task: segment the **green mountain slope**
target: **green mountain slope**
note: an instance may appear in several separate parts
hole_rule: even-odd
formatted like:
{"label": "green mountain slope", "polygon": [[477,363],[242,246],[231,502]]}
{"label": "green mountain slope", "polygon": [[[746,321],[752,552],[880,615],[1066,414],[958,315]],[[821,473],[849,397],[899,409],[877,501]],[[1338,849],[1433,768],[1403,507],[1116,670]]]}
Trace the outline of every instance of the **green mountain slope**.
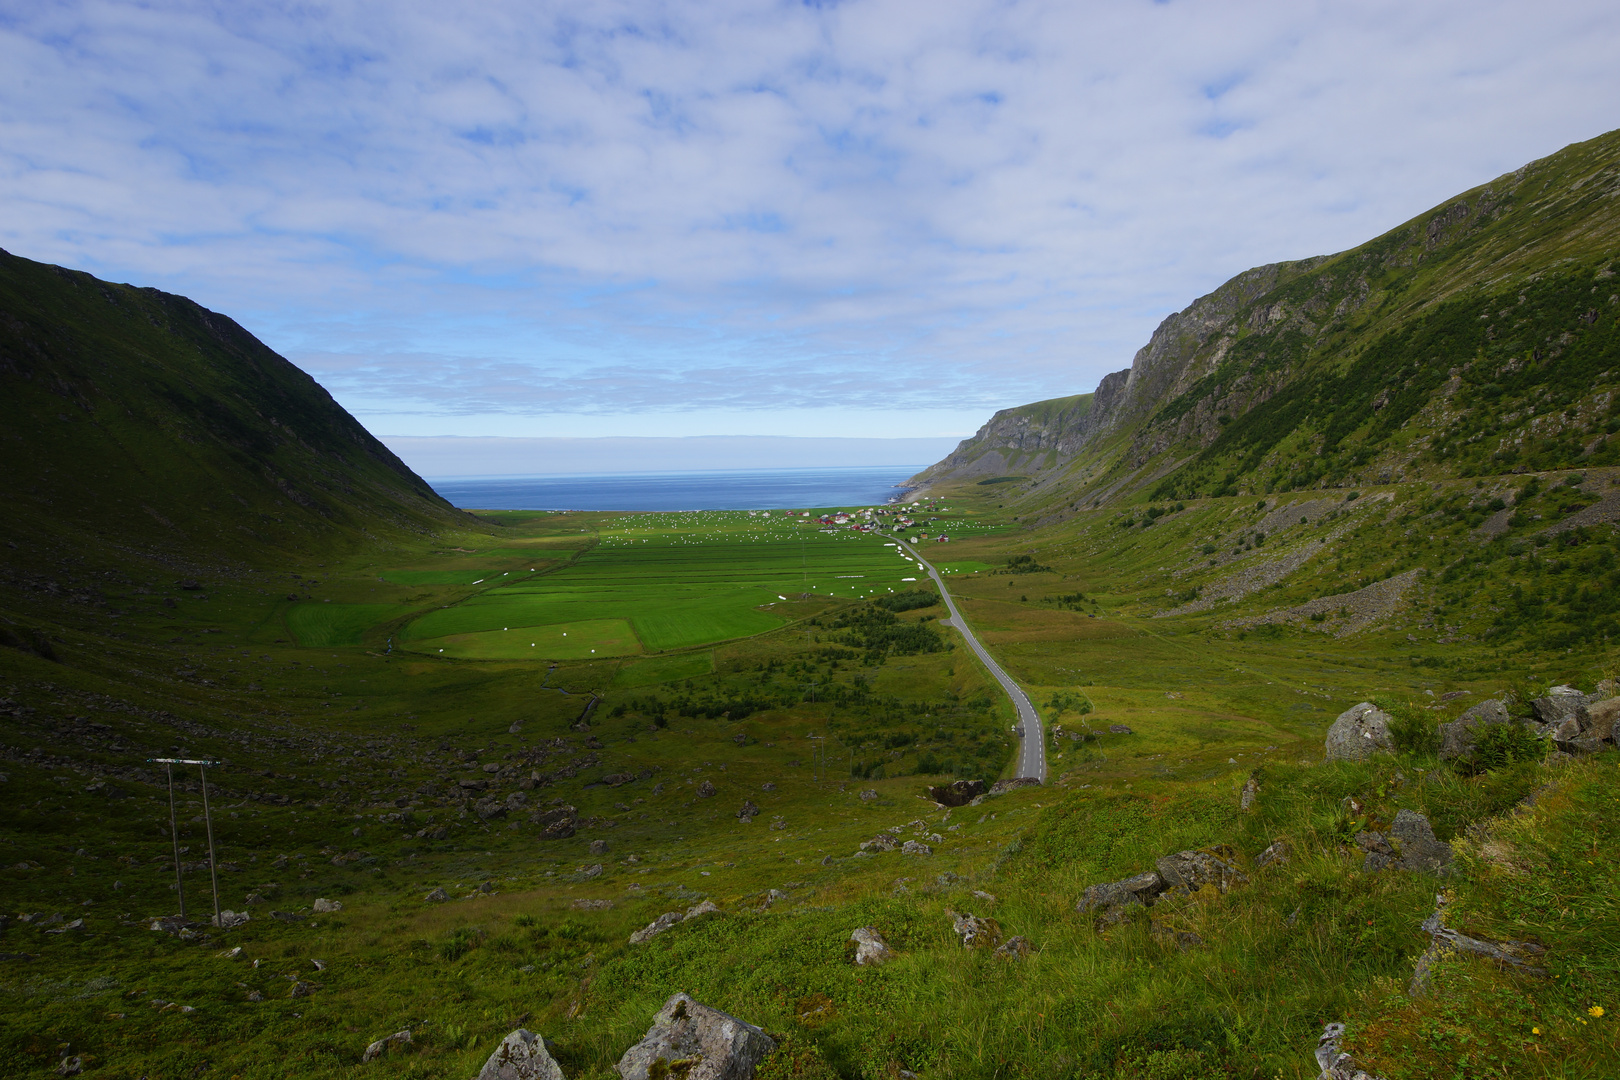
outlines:
{"label": "green mountain slope", "polygon": [[914,478],[919,485],[958,481],[1002,471],[1028,475],[1038,482],[1018,490],[1031,511],[1149,491],[1156,498],[1185,498],[1609,464],[1620,459],[1620,408],[1614,391],[1620,379],[1620,282],[1613,281],[1620,238],[1620,132],[1612,132],[1500,176],[1347,253],[1250,269],[1163,322],[1128,370],[1107,376],[1095,394],[1003,411],[947,459]]}
{"label": "green mountain slope", "polygon": [[182,555],[215,559],[318,552],[328,545],[392,531],[419,533],[466,521],[303,372],[230,320],[181,297],[98,279],[0,252],[0,428],[6,440],[7,467],[0,471],[0,496],[8,506],[4,534],[26,562],[28,552],[104,544],[162,560]]}

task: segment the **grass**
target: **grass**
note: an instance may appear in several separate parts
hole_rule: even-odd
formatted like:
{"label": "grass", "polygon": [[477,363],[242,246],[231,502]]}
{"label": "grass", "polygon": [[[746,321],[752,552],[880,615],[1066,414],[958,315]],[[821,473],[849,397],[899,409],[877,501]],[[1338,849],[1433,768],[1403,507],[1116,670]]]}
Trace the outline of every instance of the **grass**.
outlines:
{"label": "grass", "polygon": [[310,648],[360,645],[370,629],[411,612],[410,606],[395,604],[350,604],[321,602],[293,604],[287,609],[283,617],[287,628],[301,645]]}

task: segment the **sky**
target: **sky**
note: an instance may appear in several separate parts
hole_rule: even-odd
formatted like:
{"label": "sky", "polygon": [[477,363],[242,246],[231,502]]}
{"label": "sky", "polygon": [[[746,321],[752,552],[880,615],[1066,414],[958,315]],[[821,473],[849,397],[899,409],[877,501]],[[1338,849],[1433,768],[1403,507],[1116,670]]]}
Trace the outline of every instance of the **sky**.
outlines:
{"label": "sky", "polygon": [[1103,374],[1126,366],[1160,320],[1249,266],[1351,248],[1464,190],[1620,123],[1620,6],[1609,0],[1018,2],[1007,0],[440,2],[0,2],[0,245],[15,254],[184,294],[233,318],[315,376],[374,433],[406,446],[427,440],[742,437],[954,439],[972,433],[996,408],[1091,390]]}

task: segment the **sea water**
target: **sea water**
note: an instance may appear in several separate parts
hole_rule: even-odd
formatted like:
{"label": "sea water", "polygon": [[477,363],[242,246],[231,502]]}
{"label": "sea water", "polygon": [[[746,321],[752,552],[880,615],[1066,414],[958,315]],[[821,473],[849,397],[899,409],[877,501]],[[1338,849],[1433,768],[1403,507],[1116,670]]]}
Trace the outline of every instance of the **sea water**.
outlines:
{"label": "sea water", "polygon": [[880,505],[900,498],[904,481],[927,466],[905,467],[859,467],[578,475],[514,476],[428,479],[429,484],[444,498],[459,508],[494,510],[548,510],[665,511],[821,508]]}

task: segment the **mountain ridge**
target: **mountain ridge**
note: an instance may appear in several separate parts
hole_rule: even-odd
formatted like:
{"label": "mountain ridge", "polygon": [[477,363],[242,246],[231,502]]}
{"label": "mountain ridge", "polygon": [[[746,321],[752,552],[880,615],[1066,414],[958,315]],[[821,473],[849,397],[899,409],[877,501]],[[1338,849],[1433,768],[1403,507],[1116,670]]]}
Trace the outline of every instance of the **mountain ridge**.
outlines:
{"label": "mountain ridge", "polygon": [[[1453,398],[1467,385],[1518,391],[1517,400],[1555,383],[1562,404],[1605,415],[1611,403],[1594,384],[1577,393],[1570,377],[1522,378],[1506,389],[1497,376],[1562,357],[1574,380],[1593,376],[1605,387],[1619,364],[1611,296],[1592,297],[1609,275],[1620,244],[1620,132],[1610,132],[1516,169],[1446,201],[1354,249],[1248,269],[1163,321],[1126,369],[1106,375],[1094,393],[1003,409],[945,459],[911,479],[920,488],[1008,472],[1034,481],[1020,495],[1059,488],[1086,498],[1137,493],[1153,482],[1157,497],[1354,484],[1366,473],[1396,475],[1416,458],[1391,439],[1390,416],[1406,422],[1433,405],[1437,393]],[[1509,340],[1456,326],[1470,318],[1490,324],[1489,312],[1518,296]],[[1430,353],[1394,387],[1396,374],[1424,350]],[[1556,465],[1569,465],[1588,456],[1584,453],[1554,455]],[[1449,473],[1442,458],[1425,462],[1429,474]],[[1355,406],[1386,417],[1343,416]],[[1090,398],[1084,409],[1053,406]],[[1447,325],[1425,334],[1425,321]]]}

